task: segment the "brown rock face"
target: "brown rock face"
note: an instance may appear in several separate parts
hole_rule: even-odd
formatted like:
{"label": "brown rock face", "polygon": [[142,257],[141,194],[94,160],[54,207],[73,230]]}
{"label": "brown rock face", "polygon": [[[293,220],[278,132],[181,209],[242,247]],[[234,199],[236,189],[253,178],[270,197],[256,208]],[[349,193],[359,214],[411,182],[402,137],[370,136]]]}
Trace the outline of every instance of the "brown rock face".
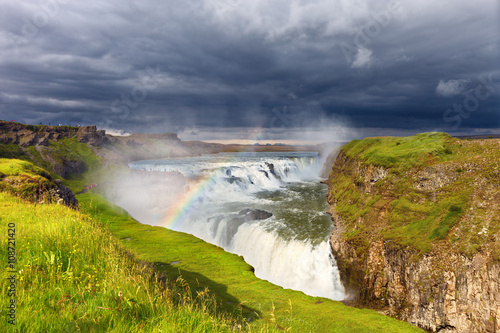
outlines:
{"label": "brown rock face", "polygon": [[56,186],[49,190],[50,196],[50,200],[58,204],[62,204],[70,207],[76,209],[78,208],[78,201],[76,198],[74,193],[67,187],[62,185],[62,182],[59,180],[55,180]]}
{"label": "brown rock face", "polygon": [[[386,204],[377,206],[356,221],[345,222],[334,196],[330,194],[328,199],[331,205],[329,210],[335,227],[330,240],[344,286],[356,304],[375,308],[387,314],[432,332],[450,332],[459,333],[482,332],[495,333],[500,332],[500,264],[487,246],[471,255],[465,255],[453,248],[447,240],[435,243],[429,251],[424,252],[383,237],[384,228],[392,222],[386,218],[392,205]],[[337,157],[329,183],[334,184],[334,178],[338,179],[337,183],[349,181],[356,192],[380,197],[381,202],[391,203],[390,193],[375,184],[389,176],[384,168],[364,164],[341,153]],[[462,174],[475,168],[464,166],[425,166],[412,172],[408,180],[409,186],[424,192],[434,201],[437,192],[452,183]],[[486,229],[497,217],[491,215],[485,206],[495,213],[498,186],[478,177],[474,185],[479,189],[469,200],[475,206],[465,211],[463,219],[472,221],[477,214],[483,214],[481,228]],[[367,234],[360,238],[348,237],[362,225],[374,235]],[[461,224],[449,233],[459,235]],[[476,230],[473,237],[482,236]]]}
{"label": "brown rock face", "polygon": [[372,243],[368,251],[368,259],[363,263],[355,256],[356,249],[338,239],[337,235],[332,235],[332,248],[338,260],[342,278],[347,282],[351,278],[351,288],[356,288],[358,300],[363,304],[384,310],[387,314],[409,322],[430,332],[453,332],[458,333],[481,332],[499,333],[500,313],[500,265],[492,261],[488,255],[478,254],[471,259],[459,254],[448,257],[432,254],[416,259],[411,251],[407,252],[401,248],[394,248],[382,242]]}
{"label": "brown rock face", "polygon": [[99,146],[104,143],[108,143],[108,139],[106,138],[105,131],[103,130],[97,130],[96,126],[86,126],[78,129],[76,135],[79,142],[87,143],[90,145],[95,146]]}
{"label": "brown rock face", "polygon": [[23,125],[23,124],[0,121],[0,143],[11,144],[17,144],[23,147],[32,146],[48,146],[49,140],[53,140],[55,141],[62,138],[71,138],[76,137],[79,142],[86,143],[93,146],[98,146],[104,143],[107,143],[109,139],[106,137],[105,132],[101,130],[97,130],[96,126],[73,127],[53,126],[43,126]]}

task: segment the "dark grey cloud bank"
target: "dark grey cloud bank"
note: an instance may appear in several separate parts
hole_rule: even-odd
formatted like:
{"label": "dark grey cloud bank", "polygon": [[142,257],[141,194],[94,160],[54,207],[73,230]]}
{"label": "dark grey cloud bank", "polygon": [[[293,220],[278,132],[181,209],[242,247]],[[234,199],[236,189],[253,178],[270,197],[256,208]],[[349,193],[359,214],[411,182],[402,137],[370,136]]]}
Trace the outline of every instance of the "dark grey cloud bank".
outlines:
{"label": "dark grey cloud bank", "polygon": [[193,139],[201,132],[207,140],[212,129],[218,139],[222,133],[253,133],[249,128],[260,127],[259,138],[281,138],[287,133],[300,133],[300,127],[358,128],[355,135],[399,134],[440,129],[452,133],[498,133],[500,125],[500,8],[497,0],[398,1],[306,0],[276,0],[135,1],[121,0],[80,2],[68,0],[22,1],[0,0],[0,118],[30,123],[96,124],[100,127],[131,132],[156,132],[177,131]]}

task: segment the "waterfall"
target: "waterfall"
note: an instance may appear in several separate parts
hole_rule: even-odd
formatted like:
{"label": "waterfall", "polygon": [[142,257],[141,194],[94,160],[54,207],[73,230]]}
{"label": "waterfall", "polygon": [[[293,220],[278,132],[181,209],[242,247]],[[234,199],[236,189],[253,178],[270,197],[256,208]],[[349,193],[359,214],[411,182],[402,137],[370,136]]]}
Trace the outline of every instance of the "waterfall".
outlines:
{"label": "waterfall", "polygon": [[[319,183],[320,159],[316,153],[228,153],[171,160],[142,161],[131,164],[131,169],[152,171],[173,172],[186,176],[189,192],[189,199],[180,204],[187,213],[173,223],[165,225],[175,230],[192,234],[210,243],[220,246],[229,252],[243,256],[244,260],[254,267],[256,276],[283,287],[302,291],[306,294],[340,300],[344,298],[344,291],[328,240],[332,226],[331,220],[326,214],[327,205],[324,197],[326,189]],[[168,211],[172,207],[156,207],[156,211]],[[264,212],[256,215],[247,212]]]}

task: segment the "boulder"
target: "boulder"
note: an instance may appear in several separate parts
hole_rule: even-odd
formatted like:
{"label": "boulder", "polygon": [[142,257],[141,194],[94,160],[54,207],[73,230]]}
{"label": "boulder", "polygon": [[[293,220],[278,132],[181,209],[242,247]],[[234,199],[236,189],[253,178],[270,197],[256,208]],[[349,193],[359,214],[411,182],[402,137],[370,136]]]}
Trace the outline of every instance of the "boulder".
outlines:
{"label": "boulder", "polygon": [[255,220],[263,220],[269,218],[274,215],[272,213],[257,209],[244,209],[239,212],[239,215],[243,217],[246,221]]}

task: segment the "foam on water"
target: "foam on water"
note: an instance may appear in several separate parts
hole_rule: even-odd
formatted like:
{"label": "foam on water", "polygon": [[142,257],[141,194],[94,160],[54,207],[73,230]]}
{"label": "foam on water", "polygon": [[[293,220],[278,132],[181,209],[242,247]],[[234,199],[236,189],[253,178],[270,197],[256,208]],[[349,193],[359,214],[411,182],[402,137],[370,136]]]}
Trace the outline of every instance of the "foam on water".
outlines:
{"label": "foam on water", "polygon": [[[324,197],[310,198],[305,193],[316,193],[321,160],[316,153],[241,153],[239,154],[221,154],[174,160],[142,161],[131,164],[132,169],[163,171],[178,171],[191,180],[190,194],[176,206],[181,206],[184,213],[175,215],[175,223],[168,217],[164,225],[175,230],[189,233],[208,242],[218,245],[227,251],[243,256],[246,262],[254,267],[256,276],[281,286],[302,291],[313,296],[319,296],[340,300],[344,298],[345,292],[340,280],[335,261],[332,256],[328,238],[332,228],[331,221],[326,221],[325,227],[316,224],[314,219],[326,219]],[[251,220],[242,218],[239,212],[247,208],[265,210],[275,214],[270,218],[263,220]],[[319,199],[321,208],[314,210]],[[168,210],[168,207],[158,207],[159,210]],[[308,231],[313,229],[314,233],[307,235]]]}
{"label": "foam on water", "polygon": [[331,254],[330,244],[326,240],[316,246],[306,242],[294,240],[285,240],[279,237],[275,232],[267,230],[256,224],[242,224],[233,238],[228,250],[232,252],[244,254],[245,261],[254,267],[256,276],[286,288],[304,291],[306,294],[340,300],[344,298],[344,289],[340,281],[338,270]]}

